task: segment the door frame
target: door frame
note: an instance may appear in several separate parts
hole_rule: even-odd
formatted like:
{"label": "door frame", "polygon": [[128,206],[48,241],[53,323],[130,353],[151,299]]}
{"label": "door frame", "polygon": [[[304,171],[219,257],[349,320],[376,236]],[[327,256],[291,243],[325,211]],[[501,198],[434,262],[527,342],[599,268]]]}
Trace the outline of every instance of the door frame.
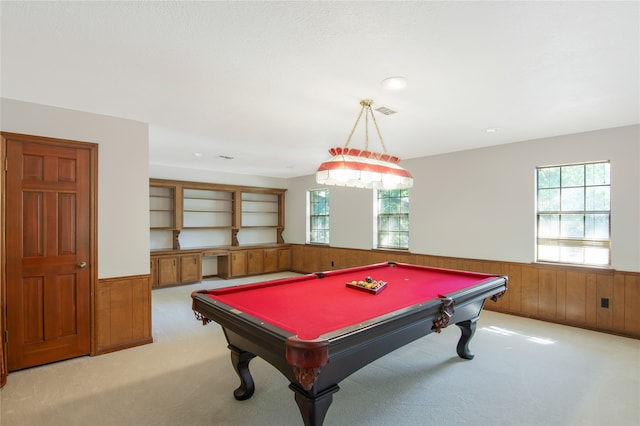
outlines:
{"label": "door frame", "polygon": [[7,139],[23,142],[32,142],[42,144],[89,150],[89,165],[90,169],[89,198],[89,282],[90,348],[90,355],[96,355],[96,317],[95,313],[96,291],[98,272],[98,246],[97,242],[98,234],[97,230],[98,210],[98,144],[96,143],[7,132],[0,132],[0,156],[2,171],[0,175],[0,227],[2,234],[0,241],[0,264],[2,272],[0,278],[0,387],[6,383],[7,371],[7,345],[6,339],[7,321],[6,298],[6,255],[7,251],[6,240],[6,172],[7,167],[6,146]]}

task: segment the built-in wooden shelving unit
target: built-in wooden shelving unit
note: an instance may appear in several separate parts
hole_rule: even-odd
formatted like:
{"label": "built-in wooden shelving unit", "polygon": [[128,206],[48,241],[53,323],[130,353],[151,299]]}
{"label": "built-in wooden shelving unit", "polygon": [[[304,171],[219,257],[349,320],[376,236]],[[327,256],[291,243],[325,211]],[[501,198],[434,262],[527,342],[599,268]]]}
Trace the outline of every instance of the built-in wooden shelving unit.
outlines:
{"label": "built-in wooden shelving unit", "polygon": [[291,262],[289,246],[284,244],[282,233],[284,229],[284,201],[285,189],[241,186],[157,179],[151,179],[149,194],[152,283],[154,287],[199,282],[203,276],[212,275],[201,271],[208,258],[217,257],[215,275],[225,278],[288,270]]}

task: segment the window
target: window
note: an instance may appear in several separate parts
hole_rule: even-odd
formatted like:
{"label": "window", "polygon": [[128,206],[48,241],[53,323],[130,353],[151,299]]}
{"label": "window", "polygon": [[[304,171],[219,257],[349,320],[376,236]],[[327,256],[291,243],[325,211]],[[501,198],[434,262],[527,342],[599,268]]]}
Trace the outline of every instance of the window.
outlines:
{"label": "window", "polygon": [[600,266],[610,265],[610,162],[605,162],[591,163],[537,168],[537,260],[554,262]]}
{"label": "window", "polygon": [[376,233],[377,237],[376,248],[403,249],[409,249],[409,189],[398,189],[396,190],[380,190],[376,191],[377,195],[375,212],[377,216],[376,227]]}
{"label": "window", "polygon": [[309,211],[308,242],[312,243],[329,244],[329,227],[330,223],[329,210],[329,189],[321,189],[309,191]]}

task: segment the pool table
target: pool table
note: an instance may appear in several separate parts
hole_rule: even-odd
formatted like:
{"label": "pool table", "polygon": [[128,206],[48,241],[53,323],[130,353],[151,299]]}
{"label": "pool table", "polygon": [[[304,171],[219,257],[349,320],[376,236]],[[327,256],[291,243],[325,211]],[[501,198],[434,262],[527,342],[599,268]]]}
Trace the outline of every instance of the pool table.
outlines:
{"label": "pool table", "polygon": [[[321,425],[340,381],[380,357],[432,332],[439,332],[451,322],[461,329],[461,336],[456,348],[458,356],[471,360],[474,355],[469,349],[469,342],[475,331],[477,321],[487,298],[498,299],[507,290],[507,276],[442,269],[392,262],[378,264],[218,289],[194,291],[191,295],[194,313],[204,324],[214,321],[222,327],[227,340],[233,366],[240,379],[240,386],[233,392],[236,400],[245,400],[253,395],[255,387],[249,368],[249,361],[258,355],[279,370],[289,381],[305,425]],[[374,290],[365,288],[368,281],[377,282],[380,287]]]}

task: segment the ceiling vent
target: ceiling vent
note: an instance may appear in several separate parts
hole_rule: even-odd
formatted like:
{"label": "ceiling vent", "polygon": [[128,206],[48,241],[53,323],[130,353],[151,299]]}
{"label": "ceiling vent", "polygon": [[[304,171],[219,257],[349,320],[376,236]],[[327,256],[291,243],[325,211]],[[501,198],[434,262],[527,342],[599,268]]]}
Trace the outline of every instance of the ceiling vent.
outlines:
{"label": "ceiling vent", "polygon": [[374,109],[377,111],[385,115],[391,115],[397,113],[397,111],[393,110],[390,108],[384,106],[380,106],[380,107]]}

